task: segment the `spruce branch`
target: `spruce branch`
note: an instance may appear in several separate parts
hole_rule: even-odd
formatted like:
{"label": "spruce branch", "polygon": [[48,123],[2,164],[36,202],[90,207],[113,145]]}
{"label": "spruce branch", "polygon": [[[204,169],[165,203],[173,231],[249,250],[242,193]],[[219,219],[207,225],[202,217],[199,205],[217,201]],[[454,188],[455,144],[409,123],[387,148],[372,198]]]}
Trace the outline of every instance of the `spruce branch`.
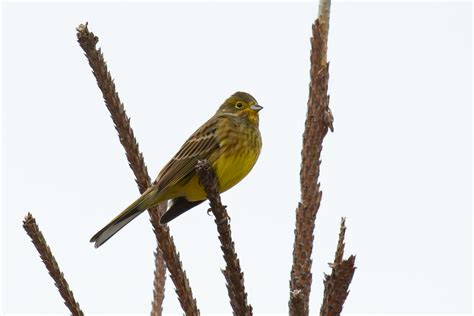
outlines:
{"label": "spruce branch", "polygon": [[224,259],[226,263],[226,268],[222,271],[226,280],[227,289],[234,315],[239,316],[249,316],[253,314],[251,305],[247,303],[247,295],[244,284],[244,276],[241,270],[240,263],[234,245],[231,234],[230,219],[226,210],[226,206],[222,205],[221,199],[218,188],[218,181],[214,171],[206,159],[197,162],[196,170],[201,184],[204,188],[210,203],[210,209],[215,217],[215,223],[216,223]]}
{"label": "spruce branch", "polygon": [[297,316],[308,315],[309,311],[309,299],[312,281],[312,275],[311,271],[312,261],[311,257],[313,248],[315,221],[323,193],[320,189],[319,178],[322,146],[323,140],[329,129],[333,130],[333,118],[329,108],[328,81],[329,76],[327,58],[327,43],[329,24],[330,0],[321,0],[319,15],[312,27],[311,50],[310,59],[311,63],[310,74],[309,96],[307,106],[307,113],[303,137],[302,160],[300,172],[301,199],[296,210],[296,221],[292,268],[291,272],[289,310],[291,315]]}
{"label": "spruce branch", "polygon": [[[142,194],[152,183],[149,175],[133,131],[130,125],[130,120],[125,111],[124,106],[120,99],[100,48],[96,48],[99,38],[89,31],[87,23],[77,26],[77,37],[79,44],[84,51],[103,96],[105,104],[109,111],[119,136],[119,140],[124,147],[129,164],[135,176],[139,190]],[[165,271],[162,261],[164,259],[172,280],[182,308],[186,315],[200,315],[190,285],[167,225],[159,225],[159,218],[166,208],[166,203],[162,203],[158,208],[149,209],[150,220],[157,239],[159,248],[155,253],[154,300],[152,304],[152,315],[160,315],[162,310],[162,301],[164,297]]]}
{"label": "spruce branch", "polygon": [[330,266],[333,272],[329,275],[325,275],[324,280],[324,288],[325,286],[323,301],[320,312],[320,316],[339,316],[342,311],[344,303],[349,293],[348,289],[353,277],[355,270],[355,256],[351,255],[348,259],[343,260],[344,250],[344,240],[346,228],[345,223],[345,218],[341,218],[340,231],[334,262]]}
{"label": "spruce branch", "polygon": [[23,228],[31,239],[40,256],[55,284],[65,304],[73,316],[82,316],[84,315],[78,303],[75,299],[73,293],[69,288],[69,285],[60,269],[58,264],[52,253],[52,252],[38,226],[35,219],[31,213],[27,213],[23,222]]}

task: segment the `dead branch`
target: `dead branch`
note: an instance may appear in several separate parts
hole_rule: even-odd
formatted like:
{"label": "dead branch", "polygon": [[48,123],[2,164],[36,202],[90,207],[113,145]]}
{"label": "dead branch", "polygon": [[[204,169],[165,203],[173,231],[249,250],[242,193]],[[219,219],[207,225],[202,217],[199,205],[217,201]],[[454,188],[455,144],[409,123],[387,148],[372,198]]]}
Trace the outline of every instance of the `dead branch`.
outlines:
{"label": "dead branch", "polygon": [[157,245],[157,249],[154,253],[155,257],[155,265],[153,287],[154,285],[153,294],[153,298],[152,305],[151,316],[161,316],[163,312],[163,308],[162,305],[165,297],[164,293],[165,283],[166,267],[165,263],[163,259],[163,255],[160,249],[159,245]]}
{"label": "dead branch", "polygon": [[296,211],[296,223],[293,256],[293,263],[291,272],[289,310],[291,315],[309,315],[309,301],[312,279],[311,269],[312,263],[311,257],[313,248],[315,219],[320,205],[322,194],[318,181],[320,169],[322,145],[323,140],[329,129],[333,130],[333,118],[329,108],[328,81],[327,44],[330,0],[321,0],[319,15],[312,28],[311,51],[311,61],[309,95],[307,106],[307,115],[303,137],[302,160],[300,173],[301,199]]}
{"label": "dead branch", "polygon": [[[77,29],[77,36],[79,44],[84,51],[103,96],[106,105],[110,113],[121,142],[125,150],[129,164],[135,175],[139,190],[142,194],[152,183],[137,142],[130,124],[130,119],[125,112],[124,105],[120,100],[110,73],[107,68],[101,49],[97,49],[98,37],[89,31],[87,24],[81,24]],[[200,315],[190,285],[167,225],[159,225],[159,218],[166,208],[165,202],[160,207],[149,210],[150,218],[158,243],[158,248],[155,254],[154,300],[152,304],[152,315],[160,315],[162,310],[162,301],[164,297],[165,271],[161,255],[164,258],[181,305],[186,315]]]}
{"label": "dead branch", "polygon": [[221,198],[219,192],[217,179],[214,171],[207,161],[203,160],[198,162],[196,169],[198,175],[206,193],[210,203],[210,210],[214,214],[222,250],[224,259],[226,263],[226,268],[222,271],[225,277],[229,296],[234,315],[241,316],[249,316],[253,314],[251,305],[247,303],[247,294],[245,290],[243,272],[241,271],[240,264],[234,245],[231,234],[230,219],[226,210],[226,206],[222,206]]}
{"label": "dead branch", "polygon": [[320,312],[320,316],[337,316],[341,314],[344,303],[349,293],[348,289],[353,277],[356,268],[354,265],[356,256],[352,255],[347,259],[343,261],[344,249],[344,240],[346,228],[345,223],[345,218],[341,218],[339,238],[335,256],[334,263],[330,264],[333,272],[329,275],[325,275],[324,284],[325,288],[323,301]]}
{"label": "dead branch", "polygon": [[60,269],[58,264],[53,255],[50,248],[47,243],[34,218],[31,213],[27,213],[23,222],[23,227],[31,239],[50,275],[54,281],[57,288],[64,301],[65,304],[73,316],[82,316],[84,315],[78,303],[75,299],[73,293],[69,288],[69,286]]}

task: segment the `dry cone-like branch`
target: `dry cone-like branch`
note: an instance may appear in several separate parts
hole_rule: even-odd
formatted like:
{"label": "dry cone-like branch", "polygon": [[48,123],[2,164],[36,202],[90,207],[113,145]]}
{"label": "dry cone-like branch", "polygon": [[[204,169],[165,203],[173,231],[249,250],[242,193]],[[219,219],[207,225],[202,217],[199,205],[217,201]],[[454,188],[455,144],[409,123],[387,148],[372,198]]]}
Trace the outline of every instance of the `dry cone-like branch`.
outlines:
{"label": "dry cone-like branch", "polygon": [[316,216],[319,209],[322,195],[318,181],[320,169],[322,144],[328,129],[333,130],[333,118],[329,107],[328,84],[328,64],[326,59],[330,0],[322,0],[320,6],[320,13],[312,28],[311,51],[311,60],[309,96],[307,107],[307,115],[303,137],[302,160],[300,174],[301,200],[296,211],[296,225],[290,285],[290,298],[289,305],[290,315],[300,316],[309,314],[309,301],[312,279],[311,269],[312,263],[311,258],[314,238],[313,234]]}
{"label": "dry cone-like branch", "polygon": [[355,256],[351,255],[348,259],[343,260],[344,250],[344,240],[346,228],[345,223],[345,218],[342,218],[341,221],[339,238],[335,256],[334,263],[330,264],[332,268],[332,273],[329,275],[325,275],[324,284],[325,288],[323,301],[320,313],[321,316],[337,316],[341,314],[344,303],[349,293],[348,289],[353,277],[355,270]]}
{"label": "dry cone-like branch", "polygon": [[23,227],[32,240],[32,242],[36,248],[50,275],[53,279],[58,290],[63,299],[65,304],[73,316],[82,316],[84,315],[77,301],[76,301],[72,292],[69,288],[69,286],[54,257],[44,237],[31,213],[27,213],[23,222]]}
{"label": "dry cone-like branch", "polygon": [[210,203],[210,210],[214,214],[222,250],[226,264],[226,268],[222,271],[225,277],[229,296],[234,315],[241,316],[247,316],[252,315],[252,307],[247,302],[247,294],[245,290],[243,273],[241,270],[239,260],[237,256],[231,234],[230,219],[226,211],[226,207],[222,205],[215,172],[206,160],[198,162],[196,169],[202,185],[206,193]]}
{"label": "dry cone-like branch", "polygon": [[153,296],[151,316],[161,316],[163,312],[163,308],[162,306],[164,299],[165,295],[164,295],[166,267],[165,263],[163,259],[163,255],[160,249],[159,245],[157,245],[157,249],[154,253],[155,257],[155,266],[153,286],[154,286],[153,292]]}
{"label": "dry cone-like branch", "polygon": [[[89,31],[87,24],[81,24],[77,29],[77,36],[79,44],[84,51],[95,76],[99,87],[102,92],[105,103],[110,113],[121,142],[125,150],[129,164],[135,175],[138,186],[141,193],[152,184],[137,142],[130,124],[130,119],[126,114],[123,104],[120,100],[110,73],[109,72],[101,50],[96,48],[99,38]],[[161,315],[162,309],[162,301],[164,297],[165,269],[161,256],[163,256],[175,286],[179,301],[186,315],[200,315],[190,285],[167,225],[159,225],[160,214],[165,211],[166,205],[161,203],[160,207],[149,210],[150,218],[158,243],[158,248],[155,254],[155,259],[154,300],[152,304],[152,315]]]}

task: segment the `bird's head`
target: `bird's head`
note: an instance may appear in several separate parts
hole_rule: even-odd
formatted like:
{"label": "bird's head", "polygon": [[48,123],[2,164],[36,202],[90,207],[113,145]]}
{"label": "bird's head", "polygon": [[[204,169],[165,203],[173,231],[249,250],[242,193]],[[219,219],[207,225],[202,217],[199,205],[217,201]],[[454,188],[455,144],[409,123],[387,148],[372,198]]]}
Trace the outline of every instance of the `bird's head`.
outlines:
{"label": "bird's head", "polygon": [[247,120],[256,125],[258,125],[259,120],[258,117],[258,113],[263,107],[258,104],[254,97],[249,94],[245,92],[236,92],[227,99],[225,101],[218,110],[218,113],[231,113],[247,119]]}

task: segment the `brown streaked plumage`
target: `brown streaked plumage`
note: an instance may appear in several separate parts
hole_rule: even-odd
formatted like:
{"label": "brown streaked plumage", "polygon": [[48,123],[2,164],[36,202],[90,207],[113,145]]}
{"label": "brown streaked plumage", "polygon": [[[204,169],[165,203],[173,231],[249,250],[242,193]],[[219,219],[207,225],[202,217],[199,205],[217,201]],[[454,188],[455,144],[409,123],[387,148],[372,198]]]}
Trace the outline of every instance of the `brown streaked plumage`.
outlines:
{"label": "brown streaked plumage", "polygon": [[207,159],[213,167],[219,182],[220,192],[224,192],[236,184],[245,177],[252,168],[258,158],[262,143],[258,127],[259,123],[258,113],[262,108],[250,94],[243,92],[236,92],[223,103],[212,117],[190,136],[173,158],[167,163],[151,186],[134,202],[91,238],[91,242],[95,242],[95,247],[99,247],[123,227],[145,210],[167,200],[171,200],[171,206],[162,217],[160,223],[165,224],[195,206],[201,203],[206,199],[206,195],[195,172],[195,167],[198,160]]}

